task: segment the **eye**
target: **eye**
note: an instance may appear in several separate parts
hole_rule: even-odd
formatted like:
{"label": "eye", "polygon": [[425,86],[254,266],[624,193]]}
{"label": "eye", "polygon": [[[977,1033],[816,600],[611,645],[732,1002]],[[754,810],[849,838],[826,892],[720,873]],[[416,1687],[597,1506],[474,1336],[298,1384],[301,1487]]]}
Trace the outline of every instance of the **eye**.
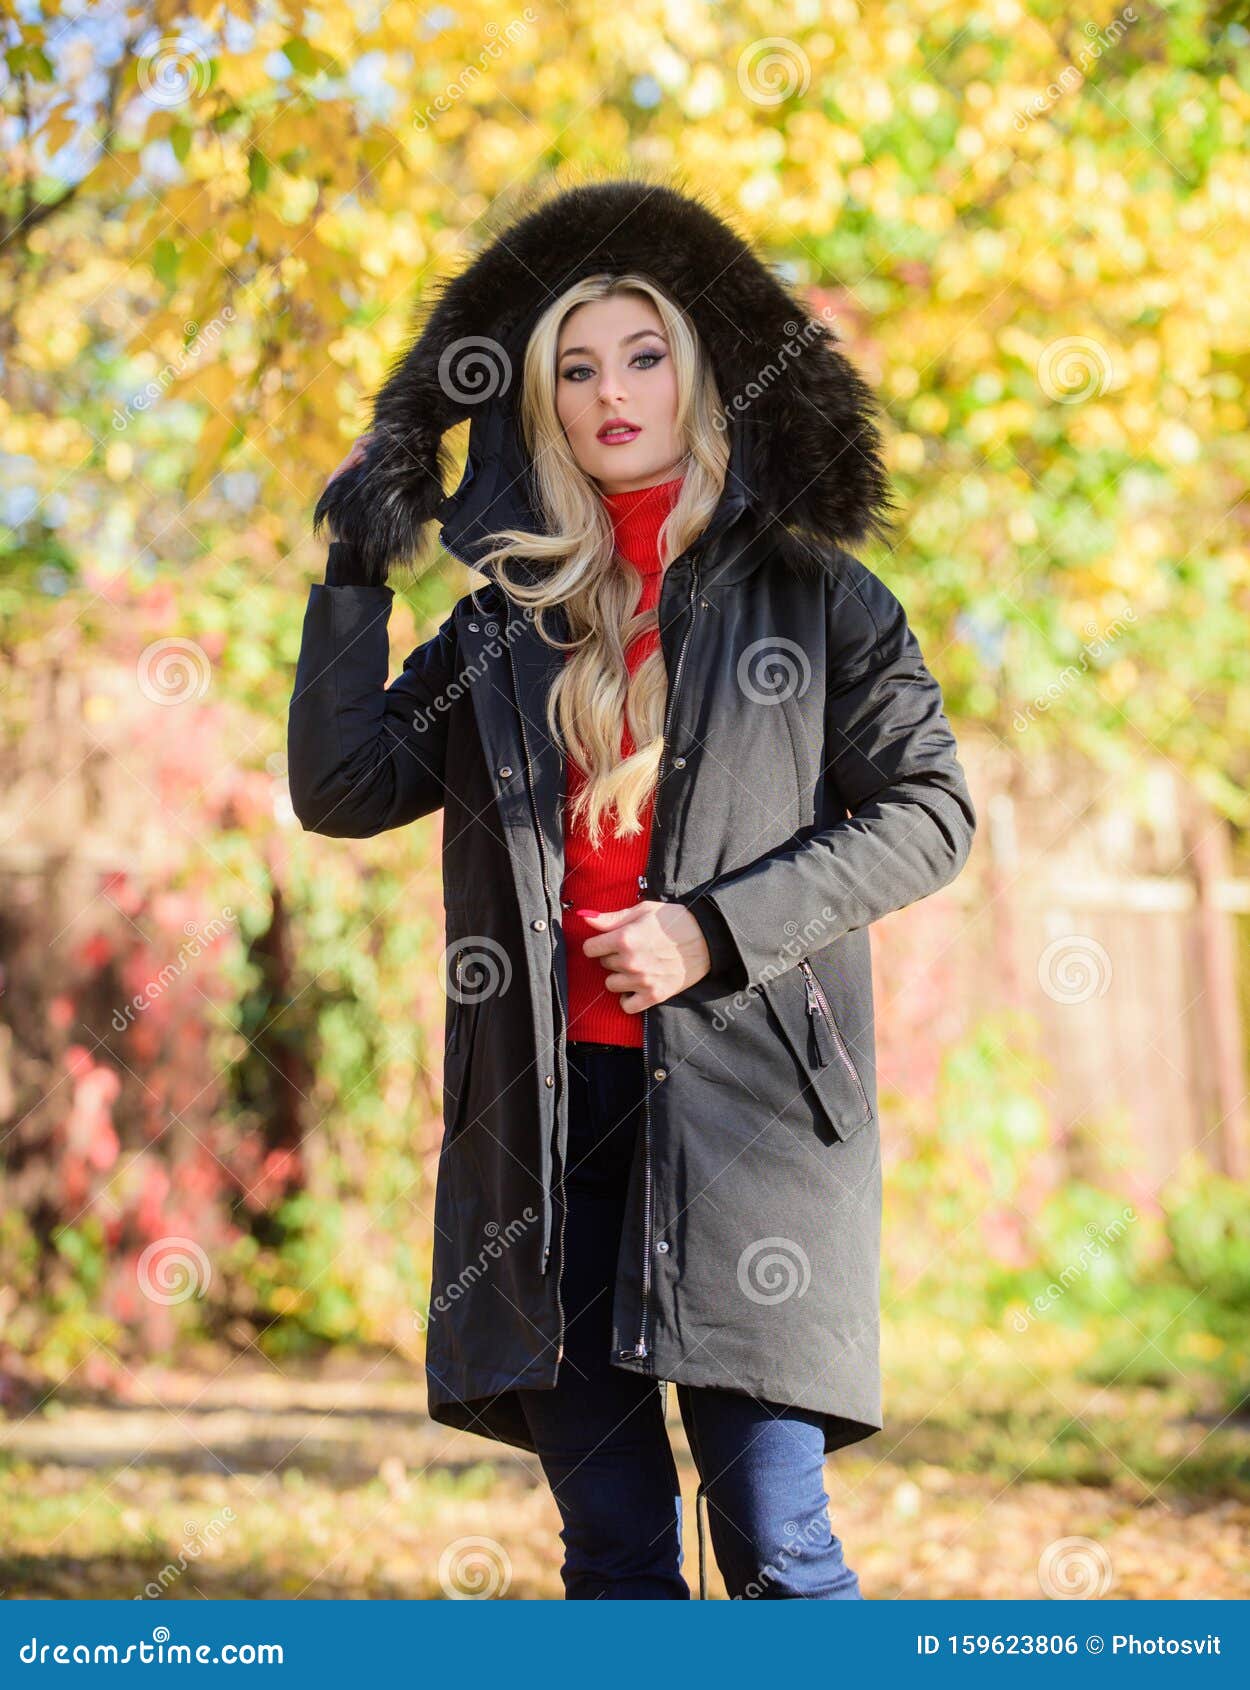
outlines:
{"label": "eye", "polygon": [[[649,369],[665,359],[666,353],[660,350],[642,350],[635,354],[630,363],[644,369]],[[593,367],[584,363],[566,367],[561,373],[561,379],[579,383],[593,373]],[[639,365],[639,360],[647,361]]]}

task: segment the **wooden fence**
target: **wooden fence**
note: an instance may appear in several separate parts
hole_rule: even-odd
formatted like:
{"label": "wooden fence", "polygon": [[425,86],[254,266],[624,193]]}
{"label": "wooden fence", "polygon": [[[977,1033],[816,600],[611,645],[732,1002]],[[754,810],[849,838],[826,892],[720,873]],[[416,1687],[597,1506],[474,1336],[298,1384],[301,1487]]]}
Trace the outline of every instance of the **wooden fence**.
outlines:
{"label": "wooden fence", "polygon": [[937,1010],[943,1039],[953,1037],[981,1011],[1014,1007],[1035,1014],[1053,1071],[1045,1099],[1055,1121],[1074,1135],[1117,1116],[1124,1121],[1151,1183],[1165,1181],[1183,1152],[1194,1148],[1230,1177],[1248,1172],[1246,1024],[1246,914],[1250,912],[1250,879],[1234,873],[1232,831],[1164,759],[1107,774],[1069,756],[1024,759],[1008,748],[964,731],[959,744],[980,820],[972,857],[962,875],[932,900],[944,917],[918,954],[907,938],[925,905],[886,919],[876,951],[879,1024],[893,1015],[910,1022],[909,989],[914,989],[924,1018],[916,1032],[923,1037]]}

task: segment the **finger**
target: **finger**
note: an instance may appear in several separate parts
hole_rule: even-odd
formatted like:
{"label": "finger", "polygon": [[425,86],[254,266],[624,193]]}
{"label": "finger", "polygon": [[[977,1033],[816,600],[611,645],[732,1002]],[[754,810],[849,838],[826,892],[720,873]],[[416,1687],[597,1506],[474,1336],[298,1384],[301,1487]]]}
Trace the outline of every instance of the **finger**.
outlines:
{"label": "finger", "polygon": [[589,939],[583,941],[581,946],[583,955],[587,957],[608,957],[616,955],[616,944],[610,935],[593,936]]}

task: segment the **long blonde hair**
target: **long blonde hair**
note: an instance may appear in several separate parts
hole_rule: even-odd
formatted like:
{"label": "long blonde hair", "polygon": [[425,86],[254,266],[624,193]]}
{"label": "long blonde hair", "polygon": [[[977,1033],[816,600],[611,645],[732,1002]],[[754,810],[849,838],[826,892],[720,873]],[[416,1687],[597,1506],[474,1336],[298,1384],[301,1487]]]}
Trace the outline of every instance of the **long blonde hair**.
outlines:
{"label": "long blonde hair", "polygon": [[[593,275],[576,282],[547,308],[529,336],[523,363],[519,421],[533,463],[536,494],[546,534],[504,528],[492,534],[493,548],[477,559],[477,569],[494,562],[494,574],[519,605],[533,609],[537,631],[550,644],[571,653],[554,682],[547,701],[548,729],[587,778],[571,806],[570,820],[587,828],[596,847],[609,812],[615,810],[616,837],[634,836],[641,830],[643,810],[658,778],[668,684],[665,662],[658,645],[630,676],[623,652],[637,634],[658,627],[657,610],[637,612],[644,584],[638,571],[616,552],[611,518],[596,484],[578,467],[557,414],[556,391],[559,334],[565,317],[579,305],[629,291],[649,299],[661,318],[674,366],[677,394],[677,431],[686,448],[683,486],[659,533],[660,559],[665,567],[703,532],[719,501],[730,453],[725,417],[707,352],[685,313],[651,278],[633,271],[623,276]],[[533,583],[515,582],[505,568],[508,556],[554,565]],[[571,637],[565,643],[548,633],[542,613],[564,605]],[[636,750],[622,759],[621,728],[626,721]]]}

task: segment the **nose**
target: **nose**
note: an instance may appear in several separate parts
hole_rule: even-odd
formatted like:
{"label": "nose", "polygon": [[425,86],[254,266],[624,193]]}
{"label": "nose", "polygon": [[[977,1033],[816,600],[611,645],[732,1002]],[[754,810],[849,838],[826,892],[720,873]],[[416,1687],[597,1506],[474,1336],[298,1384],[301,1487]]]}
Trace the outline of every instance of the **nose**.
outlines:
{"label": "nose", "polygon": [[601,376],[599,388],[599,396],[602,403],[609,407],[619,407],[626,394],[626,385],[623,371],[605,368]]}

